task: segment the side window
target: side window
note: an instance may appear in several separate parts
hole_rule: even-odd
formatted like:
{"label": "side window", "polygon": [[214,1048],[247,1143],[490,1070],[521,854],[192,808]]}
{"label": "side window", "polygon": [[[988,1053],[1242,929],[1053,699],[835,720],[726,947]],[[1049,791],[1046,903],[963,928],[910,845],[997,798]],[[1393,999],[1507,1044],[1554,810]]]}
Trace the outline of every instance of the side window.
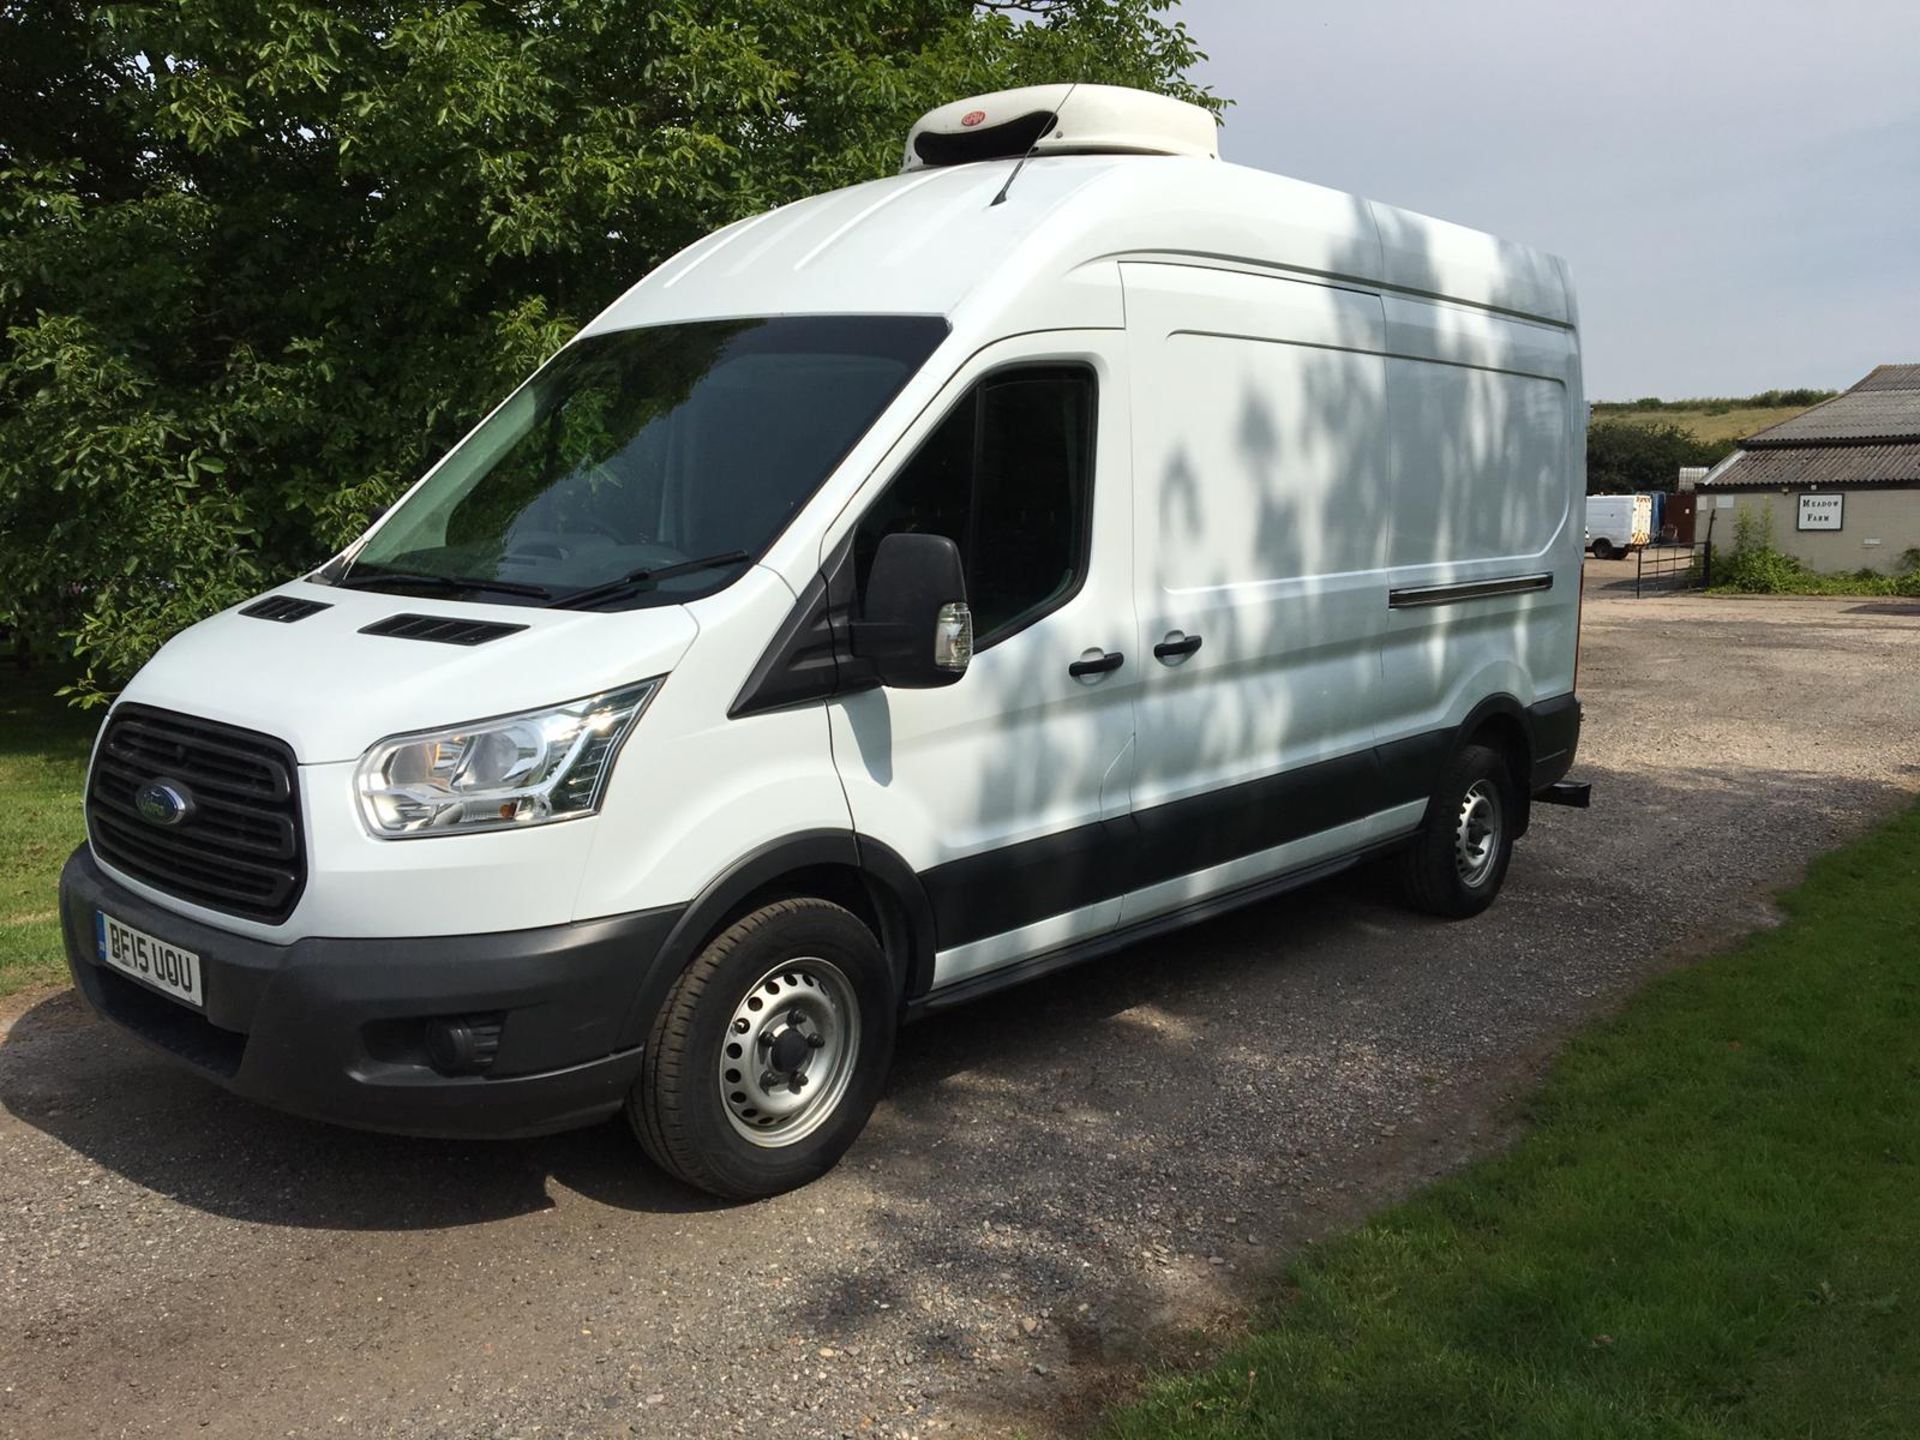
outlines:
{"label": "side window", "polygon": [[1084,573],[1091,500],[1095,378],[1084,366],[1019,368],[985,378],[968,393],[897,474],[860,523],[855,538],[856,575],[862,591],[880,538],[898,532],[936,533],[954,540],[962,557],[980,650],[1043,616],[1074,593]]}

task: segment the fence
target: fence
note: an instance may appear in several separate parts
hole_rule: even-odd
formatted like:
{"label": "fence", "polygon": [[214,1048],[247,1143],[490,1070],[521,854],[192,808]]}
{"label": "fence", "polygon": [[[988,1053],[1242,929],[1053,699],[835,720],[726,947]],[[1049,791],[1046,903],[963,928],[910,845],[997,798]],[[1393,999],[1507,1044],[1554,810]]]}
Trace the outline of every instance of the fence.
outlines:
{"label": "fence", "polygon": [[1708,541],[1690,545],[1657,545],[1645,547],[1638,551],[1634,591],[1636,598],[1649,594],[1667,593],[1705,587],[1711,584],[1712,549]]}

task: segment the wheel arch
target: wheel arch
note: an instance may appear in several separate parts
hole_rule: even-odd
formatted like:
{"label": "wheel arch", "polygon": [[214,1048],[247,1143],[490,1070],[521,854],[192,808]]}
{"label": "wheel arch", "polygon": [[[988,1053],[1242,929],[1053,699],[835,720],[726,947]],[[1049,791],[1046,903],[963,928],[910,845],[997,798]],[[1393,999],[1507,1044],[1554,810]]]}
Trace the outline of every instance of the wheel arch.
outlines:
{"label": "wheel arch", "polygon": [[776,900],[812,896],[842,905],[873,930],[894,971],[903,1004],[930,985],[934,950],[932,909],[914,871],[892,849],[850,831],[820,830],[785,837],[754,849],[719,875],[688,905],[649,964],[619,1037],[621,1048],[641,1045],[676,979],[713,938],[742,915]]}
{"label": "wheel arch", "polygon": [[1506,759],[1519,812],[1514,831],[1516,838],[1526,832],[1530,819],[1532,761],[1534,746],[1532,721],[1527,707],[1511,694],[1500,693],[1486,697],[1471,710],[1456,730],[1453,753],[1457,754],[1469,745],[1482,744],[1494,749]]}

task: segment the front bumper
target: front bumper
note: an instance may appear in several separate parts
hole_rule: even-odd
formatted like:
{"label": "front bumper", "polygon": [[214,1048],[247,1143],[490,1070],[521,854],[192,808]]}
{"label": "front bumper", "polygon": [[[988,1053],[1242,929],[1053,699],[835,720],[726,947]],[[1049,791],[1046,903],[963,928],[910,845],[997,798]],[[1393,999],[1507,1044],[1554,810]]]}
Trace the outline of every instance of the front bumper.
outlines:
{"label": "front bumper", "polygon": [[[492,934],[398,939],[306,938],[284,946],[265,943],[190,920],[143,899],[105,874],[84,845],[66,862],[60,884],[63,931],[72,978],[90,1007],[209,1080],[249,1099],[313,1118],[365,1129],[453,1137],[503,1137],[545,1133],[594,1122],[618,1110],[641,1066],[641,1050],[614,1048],[642,980],[682,911],[672,907],[575,924]],[[100,911],[201,955],[206,1011],[195,1010],[106,967],[97,956],[95,913]],[[447,1075],[429,1064],[423,1036],[431,1020],[452,1016],[485,1016],[500,1022],[498,1054],[483,1075]]]}

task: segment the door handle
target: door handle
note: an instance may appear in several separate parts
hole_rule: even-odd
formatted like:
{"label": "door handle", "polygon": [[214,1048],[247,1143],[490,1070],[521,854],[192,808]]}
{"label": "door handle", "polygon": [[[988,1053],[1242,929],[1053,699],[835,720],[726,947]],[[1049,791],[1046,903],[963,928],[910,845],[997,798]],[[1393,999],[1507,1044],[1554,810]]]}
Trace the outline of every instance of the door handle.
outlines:
{"label": "door handle", "polygon": [[1198,635],[1188,635],[1175,630],[1165,639],[1154,646],[1153,654],[1156,658],[1169,663],[1191,655],[1201,648],[1203,638]]}
{"label": "door handle", "polygon": [[1097,657],[1078,660],[1071,663],[1069,667],[1069,675],[1076,678],[1107,673],[1119,668],[1124,662],[1124,654],[1120,652],[1104,652]]}

